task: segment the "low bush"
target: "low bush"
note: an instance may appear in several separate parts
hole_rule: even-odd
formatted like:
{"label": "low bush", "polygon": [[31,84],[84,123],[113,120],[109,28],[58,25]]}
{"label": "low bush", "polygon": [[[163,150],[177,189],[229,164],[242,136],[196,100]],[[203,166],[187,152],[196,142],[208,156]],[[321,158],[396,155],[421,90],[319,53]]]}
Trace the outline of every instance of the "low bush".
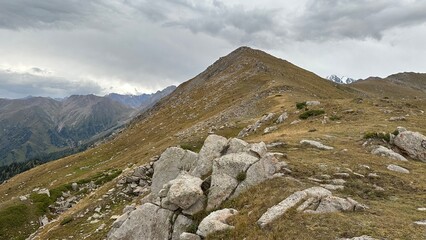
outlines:
{"label": "low bush", "polygon": [[306,119],[310,117],[321,115],[325,113],[325,111],[323,110],[309,110],[299,115],[300,120],[301,119]]}
{"label": "low bush", "polygon": [[364,139],[381,139],[387,141],[385,142],[390,142],[390,133],[384,133],[372,132],[368,132],[364,134]]}
{"label": "low bush", "polygon": [[296,104],[296,108],[300,110],[301,109],[305,108],[307,106],[306,103],[307,102],[299,102],[297,103]]}

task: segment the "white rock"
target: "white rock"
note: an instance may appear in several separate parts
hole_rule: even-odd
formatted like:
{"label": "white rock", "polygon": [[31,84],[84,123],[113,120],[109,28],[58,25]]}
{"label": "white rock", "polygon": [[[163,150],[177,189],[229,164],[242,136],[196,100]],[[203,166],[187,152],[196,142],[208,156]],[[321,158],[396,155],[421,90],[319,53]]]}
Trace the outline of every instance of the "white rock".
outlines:
{"label": "white rock", "polygon": [[267,148],[265,143],[263,142],[259,142],[261,143],[255,143],[250,145],[250,152],[256,153],[259,158],[264,157],[267,152]]}
{"label": "white rock", "polygon": [[49,196],[50,198],[50,191],[48,189],[44,188],[40,189],[36,192],[39,194],[45,194]]}
{"label": "white rock", "polygon": [[168,189],[167,195],[167,199],[172,203],[178,206],[183,209],[187,209],[197,202],[203,196],[203,192],[201,188],[202,181],[200,178],[194,177],[183,171],[176,179],[172,180],[166,184],[167,191]]}
{"label": "white rock", "polygon": [[238,211],[234,209],[223,209],[221,210],[215,211],[211,213],[205,218],[202,220],[198,227],[197,234],[203,237],[205,237],[210,234],[220,231],[228,230],[229,229],[233,229],[234,227],[227,224],[227,219],[232,216],[237,215]]}
{"label": "white rock", "polygon": [[420,221],[415,221],[414,223],[418,225],[421,225],[426,226],[426,220],[422,220]]}
{"label": "white rock", "polygon": [[306,104],[308,106],[313,106],[320,105],[320,102],[318,101],[307,101]]}
{"label": "white rock", "polygon": [[403,131],[396,136],[394,140],[394,144],[398,147],[405,151],[409,156],[413,158],[421,161],[426,162],[426,136],[423,135],[418,132],[404,131]]}
{"label": "white rock", "polygon": [[204,144],[201,149],[199,153],[199,157],[195,168],[191,169],[191,175],[195,176],[200,177],[204,176],[212,171],[213,160],[221,156],[223,151],[227,145],[228,141],[224,137],[212,134],[205,139]]}
{"label": "white rock", "polygon": [[397,165],[391,164],[387,166],[387,169],[393,171],[401,173],[405,173],[406,174],[410,173],[409,170],[406,169]]}
{"label": "white rock", "polygon": [[335,148],[328,146],[324,145],[321,143],[317,141],[309,140],[302,140],[301,139],[300,144],[309,146],[317,148],[323,150],[331,150]]}
{"label": "white rock", "polygon": [[364,236],[349,238],[341,238],[338,240],[377,240],[374,238],[366,235],[362,235]]}
{"label": "white rock", "polygon": [[380,146],[370,152],[372,153],[372,154],[381,156],[390,158],[390,159],[402,161],[408,161],[406,158],[399,154],[393,151],[392,150],[382,146]]}
{"label": "white rock", "polygon": [[284,122],[288,117],[288,113],[286,112],[285,112],[279,116],[276,122],[278,124],[280,124]]}
{"label": "white rock", "polygon": [[277,130],[279,128],[276,126],[272,126],[270,127],[266,127],[264,130],[264,134],[267,134]]}
{"label": "white rock", "polygon": [[195,234],[185,232],[180,235],[180,240],[201,240],[201,237]]}
{"label": "white rock", "polygon": [[26,201],[27,199],[27,197],[25,196],[21,196],[19,197],[20,201]]}
{"label": "white rock", "polygon": [[163,187],[163,185],[176,178],[182,170],[188,170],[195,166],[198,156],[198,154],[190,151],[175,147],[172,147],[165,150],[161,155],[159,160],[154,163],[154,173],[152,178],[151,191],[152,195],[156,197],[158,193]]}
{"label": "white rock", "polygon": [[423,208],[417,208],[418,211],[426,211],[426,207],[421,207]]}
{"label": "white rock", "polygon": [[334,191],[337,190],[343,190],[344,188],[345,187],[341,185],[325,184],[321,184],[320,186],[328,190]]}
{"label": "white rock", "polygon": [[73,191],[77,191],[78,189],[78,184],[74,182],[74,183],[71,184],[71,186],[73,190]]}
{"label": "white rock", "polygon": [[231,138],[228,142],[228,146],[229,146],[227,150],[226,154],[235,153],[243,152],[246,151],[249,145],[248,143],[240,139],[236,138]]}
{"label": "white rock", "polygon": [[146,203],[139,207],[135,210],[131,212],[129,217],[125,221],[119,228],[113,228],[109,233],[107,239],[112,240],[119,240],[121,239],[132,240],[149,239],[168,240],[170,236],[171,221],[170,220],[174,212],[164,209],[160,208],[155,205],[150,203]]}

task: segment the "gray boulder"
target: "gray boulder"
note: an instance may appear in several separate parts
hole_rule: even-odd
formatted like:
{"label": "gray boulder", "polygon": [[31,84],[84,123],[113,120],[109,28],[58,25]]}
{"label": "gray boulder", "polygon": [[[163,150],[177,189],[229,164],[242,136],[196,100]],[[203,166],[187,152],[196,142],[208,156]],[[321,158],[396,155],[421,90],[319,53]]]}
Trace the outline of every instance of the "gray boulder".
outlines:
{"label": "gray boulder", "polygon": [[191,233],[189,233],[185,232],[180,235],[180,240],[201,240],[201,237],[195,234]]}
{"label": "gray boulder", "polygon": [[249,145],[248,143],[240,139],[236,138],[231,138],[228,142],[228,148],[226,152],[226,154],[235,153],[243,152],[246,151]]}
{"label": "gray boulder", "polygon": [[259,160],[259,159],[247,153],[233,153],[225,155],[220,158],[214,160],[213,165],[213,171],[211,177],[212,181],[208,197],[207,210],[211,210],[217,207],[231,195],[234,190],[238,185],[237,178],[239,174],[244,174],[250,166]]}
{"label": "gray boulder", "polygon": [[223,209],[221,210],[215,211],[209,214],[207,217],[202,220],[198,227],[197,234],[203,237],[207,237],[207,235],[220,231],[228,230],[229,229],[233,229],[234,227],[227,224],[227,219],[232,216],[237,215],[238,211],[234,209]]}
{"label": "gray boulder", "polygon": [[124,223],[118,228],[113,228],[109,233],[107,239],[112,240],[120,240],[122,239],[131,240],[148,239],[169,240],[169,230],[172,226],[171,225],[171,219],[173,215],[173,212],[159,207],[155,205],[150,203],[146,203],[139,207],[135,210],[130,213],[130,215]]}
{"label": "gray boulder", "polygon": [[288,113],[286,112],[285,112],[284,113],[280,115],[276,121],[277,124],[280,124],[284,122],[288,117]]}
{"label": "gray boulder", "polygon": [[179,175],[182,170],[188,170],[192,168],[197,163],[198,154],[181,148],[174,147],[170,147],[164,151],[161,155],[159,160],[154,163],[154,173],[152,178],[151,193],[156,197],[158,193],[163,187],[163,185],[174,179]]}
{"label": "gray boulder", "polygon": [[172,240],[179,240],[182,233],[183,233],[193,224],[193,220],[192,220],[185,216],[181,214],[179,215],[178,215],[173,225]]}
{"label": "gray boulder", "polygon": [[301,145],[313,147],[323,150],[331,150],[335,148],[328,146],[327,146],[317,141],[309,140],[301,140],[300,143]]}
{"label": "gray boulder", "polygon": [[203,182],[200,178],[194,177],[183,171],[176,179],[172,180],[168,183],[167,183],[163,189],[167,192],[167,198],[169,202],[178,206],[183,209],[187,209],[190,207],[203,197],[203,192],[201,186],[202,182]]}
{"label": "gray boulder", "polygon": [[378,148],[373,149],[371,153],[375,155],[386,157],[387,157],[394,160],[404,161],[408,161],[406,158],[390,149],[387,148],[382,146],[376,147]]}
{"label": "gray boulder", "polygon": [[418,160],[425,162],[426,162],[426,136],[423,135],[418,132],[406,131],[404,131],[400,133],[394,138],[394,144],[405,152],[411,157]]}
{"label": "gray boulder", "polygon": [[204,176],[210,173],[212,169],[213,160],[220,157],[222,155],[223,151],[227,145],[228,141],[227,139],[221,136],[216,135],[212,134],[207,137],[199,153],[199,157],[195,168],[191,169],[191,175],[195,176],[200,177]]}
{"label": "gray boulder", "polygon": [[397,165],[391,164],[387,166],[387,169],[393,171],[406,174],[410,173],[409,170],[406,169]]}

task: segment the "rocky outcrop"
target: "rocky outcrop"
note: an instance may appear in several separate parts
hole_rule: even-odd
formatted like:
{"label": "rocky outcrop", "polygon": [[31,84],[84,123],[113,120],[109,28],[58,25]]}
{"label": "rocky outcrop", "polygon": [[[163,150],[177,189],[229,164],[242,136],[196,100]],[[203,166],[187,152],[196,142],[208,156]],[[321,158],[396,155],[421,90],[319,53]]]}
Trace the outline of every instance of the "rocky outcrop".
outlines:
{"label": "rocky outcrop", "polygon": [[273,113],[269,113],[264,115],[263,114],[262,118],[258,120],[252,125],[247,126],[247,127],[240,131],[240,132],[237,137],[240,138],[246,137],[247,136],[251,133],[256,132],[262,125],[263,124],[269,121],[273,118],[275,114]]}
{"label": "rocky outcrop", "polygon": [[418,132],[406,131],[402,131],[404,132],[400,132],[394,139],[393,142],[396,146],[402,150],[414,159],[420,160],[421,161],[426,162],[426,136],[423,135]]}
{"label": "rocky outcrop", "polygon": [[[142,201],[146,203],[132,211],[127,212],[115,221],[107,239],[179,239],[183,233],[183,239],[196,239],[198,235],[204,237],[213,232],[233,228],[226,223],[227,218],[237,213],[235,209],[224,209],[213,212],[200,222],[196,236],[188,233],[184,234],[194,222],[192,219],[194,215],[202,211],[208,211],[215,210],[226,200],[237,196],[253,186],[273,177],[276,172],[281,170],[283,164],[279,164],[275,154],[268,153],[264,142],[250,144],[240,139],[232,138],[228,140],[220,136],[210,134],[205,141],[199,154],[176,147],[167,148],[154,164],[154,170],[151,187],[151,194]],[[137,171],[133,171],[127,178],[132,179]]]}
{"label": "rocky outcrop", "polygon": [[210,234],[220,231],[228,230],[229,229],[233,229],[234,227],[227,224],[227,222],[226,222],[229,217],[233,216],[238,213],[238,211],[234,209],[223,209],[221,210],[215,211],[211,213],[205,218],[202,220],[198,227],[197,234],[203,237],[205,237]]}
{"label": "rocky outcrop", "polygon": [[317,148],[323,150],[331,150],[335,148],[328,146],[327,146],[317,141],[309,140],[301,140],[300,143],[303,146],[307,146]]}
{"label": "rocky outcrop", "polygon": [[377,148],[373,149],[371,153],[375,155],[386,157],[387,157],[394,160],[404,161],[408,161],[406,158],[390,149],[387,148],[382,146],[378,146]]}
{"label": "rocky outcrop", "polygon": [[276,121],[277,124],[281,124],[282,123],[287,119],[288,119],[288,114],[289,113],[285,112],[281,114]]}
{"label": "rocky outcrop", "polygon": [[359,211],[368,208],[364,205],[360,204],[354,200],[350,198],[345,199],[343,198],[332,196],[332,193],[328,190],[321,187],[313,187],[304,190],[296,192],[291,195],[282,201],[278,204],[270,208],[261,216],[257,222],[260,227],[264,227],[280,217],[284,214],[290,209],[301,203],[298,207],[296,211],[307,213],[316,213],[316,214],[337,212],[340,211]]}

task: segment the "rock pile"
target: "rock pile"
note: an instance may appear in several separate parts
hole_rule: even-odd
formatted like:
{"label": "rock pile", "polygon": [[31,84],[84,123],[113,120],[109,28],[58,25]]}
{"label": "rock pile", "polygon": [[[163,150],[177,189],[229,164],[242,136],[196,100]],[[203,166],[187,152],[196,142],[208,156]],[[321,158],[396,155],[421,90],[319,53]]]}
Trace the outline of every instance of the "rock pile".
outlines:
{"label": "rock pile", "polygon": [[[233,228],[226,223],[227,218],[237,213],[235,209],[224,209],[212,212],[197,227],[193,216],[203,211],[210,211],[219,207],[224,201],[237,196],[249,188],[275,176],[282,166],[273,154],[267,152],[266,146],[263,142],[251,144],[236,138],[227,139],[216,135],[209,135],[206,139],[199,154],[177,147],[172,147],[165,150],[157,161],[153,164],[154,168],[150,195],[144,199],[146,203],[138,207],[133,211],[126,213],[115,221],[107,239],[198,239],[216,231]],[[191,228],[197,229],[192,234],[187,231]]]}
{"label": "rock pile", "polygon": [[159,156],[152,157],[150,162],[144,165],[137,167],[128,173],[124,174],[118,181],[117,187],[122,189],[122,192],[127,195],[139,196],[148,192],[152,182],[151,179],[153,175],[154,171],[153,167],[155,162],[158,160]]}
{"label": "rock pile", "polygon": [[247,126],[247,127],[240,131],[240,132],[237,137],[240,138],[246,137],[247,136],[251,133],[256,132],[262,125],[263,124],[269,121],[273,118],[275,114],[274,113],[270,113],[262,116],[262,118],[257,121],[252,125]]}

